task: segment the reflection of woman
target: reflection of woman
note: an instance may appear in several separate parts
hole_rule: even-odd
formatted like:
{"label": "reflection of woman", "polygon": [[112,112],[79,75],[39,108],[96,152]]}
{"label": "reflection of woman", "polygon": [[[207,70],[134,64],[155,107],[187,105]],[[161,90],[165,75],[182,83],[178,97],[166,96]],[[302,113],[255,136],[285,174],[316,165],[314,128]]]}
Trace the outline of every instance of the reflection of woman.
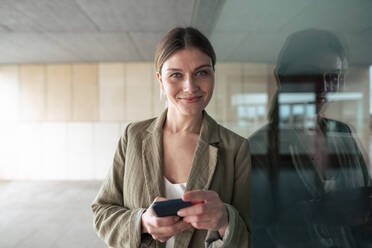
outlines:
{"label": "reflection of woman", "polygon": [[[249,236],[248,227],[248,175],[250,165],[247,140],[220,126],[204,111],[212,95],[214,84],[215,53],[209,41],[198,30],[191,28],[176,28],[167,33],[158,46],[155,58],[157,77],[168,100],[168,109],[158,118],[132,123],[127,127],[119,142],[113,165],[92,206],[95,226],[98,234],[110,247],[164,247],[161,243],[167,241],[166,247],[217,247],[248,247]],[[186,201],[195,201],[199,203],[178,212],[179,216],[157,217],[151,207],[152,202],[181,197]]]}
{"label": "reflection of woman", "polygon": [[[305,30],[290,35],[279,55],[276,71],[276,75],[279,85],[279,91],[274,100],[270,115],[270,123],[251,136],[249,142],[252,149],[252,199],[252,235],[254,247],[356,247],[367,242],[361,234],[355,232],[355,226],[362,226],[368,223],[368,203],[363,195],[363,187],[369,186],[370,182],[365,162],[348,126],[344,123],[322,117],[322,109],[327,101],[327,95],[331,92],[336,92],[342,84],[343,75],[346,59],[344,49],[337,37],[329,32],[317,30]],[[294,93],[298,96],[309,95],[313,97],[312,103],[315,114],[313,120],[300,118],[298,124],[288,120],[288,114],[283,111],[290,102],[285,99]]]}

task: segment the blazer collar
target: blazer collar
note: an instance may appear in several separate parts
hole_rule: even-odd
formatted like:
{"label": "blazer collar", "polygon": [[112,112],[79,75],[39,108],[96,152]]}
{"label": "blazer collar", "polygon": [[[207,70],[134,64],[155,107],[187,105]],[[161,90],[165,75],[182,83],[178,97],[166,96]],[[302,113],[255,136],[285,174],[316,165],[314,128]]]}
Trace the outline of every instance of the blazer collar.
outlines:
{"label": "blazer collar", "polygon": [[162,129],[167,116],[167,109],[165,109],[161,114],[159,117],[155,118],[155,120],[150,124],[146,130],[149,134],[150,135],[152,135],[158,133],[162,133]]}
{"label": "blazer collar", "polygon": [[[217,161],[218,145],[219,141],[218,128],[218,124],[203,110],[203,120],[199,139],[195,151],[191,169],[186,188],[187,191],[197,189],[208,189],[214,172]],[[144,171],[146,183],[149,195],[150,204],[154,198],[158,196],[164,196],[165,192],[163,178],[163,156],[162,133],[162,128],[166,119],[167,113],[167,108],[161,115],[152,122],[146,130],[148,133],[145,137],[142,144],[142,151]]]}

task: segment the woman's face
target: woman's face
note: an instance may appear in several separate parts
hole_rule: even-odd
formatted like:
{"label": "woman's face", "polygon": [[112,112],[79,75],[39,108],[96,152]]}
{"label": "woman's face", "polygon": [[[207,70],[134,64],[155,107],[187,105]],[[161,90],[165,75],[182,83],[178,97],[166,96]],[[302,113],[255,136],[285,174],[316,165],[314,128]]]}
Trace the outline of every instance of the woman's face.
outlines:
{"label": "woman's face", "polygon": [[210,57],[196,48],[187,48],[176,52],[167,59],[162,66],[161,73],[157,73],[157,77],[161,85],[162,91],[166,94],[168,101],[168,107],[170,111],[176,111],[184,115],[195,115],[200,114],[210,101],[213,92],[214,82],[214,70],[213,70]]}

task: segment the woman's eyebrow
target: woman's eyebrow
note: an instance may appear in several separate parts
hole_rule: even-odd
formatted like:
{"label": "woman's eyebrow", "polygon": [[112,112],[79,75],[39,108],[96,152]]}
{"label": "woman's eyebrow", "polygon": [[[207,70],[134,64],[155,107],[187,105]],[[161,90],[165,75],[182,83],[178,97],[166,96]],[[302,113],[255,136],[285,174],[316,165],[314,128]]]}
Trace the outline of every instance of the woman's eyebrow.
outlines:
{"label": "woman's eyebrow", "polygon": [[167,68],[166,71],[182,71],[182,69],[176,68]]}
{"label": "woman's eyebrow", "polygon": [[[193,71],[195,71],[201,68],[206,67],[211,67],[209,68],[213,67],[209,64],[204,64],[202,65],[201,65],[195,68]],[[182,69],[178,68],[168,68],[164,71],[182,71]]]}
{"label": "woman's eyebrow", "polygon": [[204,67],[211,67],[209,68],[213,67],[209,64],[205,64],[201,65],[195,68],[194,71],[195,71]]}

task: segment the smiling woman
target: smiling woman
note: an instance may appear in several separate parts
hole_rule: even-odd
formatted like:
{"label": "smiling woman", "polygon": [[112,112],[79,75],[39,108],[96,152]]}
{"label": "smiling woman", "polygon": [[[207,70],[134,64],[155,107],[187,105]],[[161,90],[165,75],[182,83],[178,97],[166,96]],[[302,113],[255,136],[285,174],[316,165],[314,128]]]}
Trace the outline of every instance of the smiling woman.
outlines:
{"label": "smiling woman", "polygon": [[[213,48],[207,38],[197,30],[190,28],[176,28],[168,32],[158,46],[155,58],[156,76],[168,100],[168,108],[157,118],[129,124],[119,142],[112,167],[92,205],[94,216],[94,225],[99,236],[111,247],[163,247],[166,241],[166,247],[248,247],[250,238],[248,225],[249,221],[249,197],[248,199],[250,160],[247,140],[216,123],[204,110],[212,96],[214,85],[214,69],[216,58]],[[155,211],[160,202],[173,198],[180,198],[190,206],[182,209],[175,208],[170,210],[178,215],[156,215],[162,209]],[[175,203],[171,201],[164,204]]]}
{"label": "smiling woman", "polygon": [[157,73],[157,77],[161,85],[161,89],[166,94],[168,101],[168,111],[175,115],[178,113],[184,115],[194,115],[202,112],[209,102],[213,93],[214,79],[214,71],[209,56],[205,54],[196,48],[187,48],[174,53],[174,54],[165,61],[162,67],[162,71]]}

